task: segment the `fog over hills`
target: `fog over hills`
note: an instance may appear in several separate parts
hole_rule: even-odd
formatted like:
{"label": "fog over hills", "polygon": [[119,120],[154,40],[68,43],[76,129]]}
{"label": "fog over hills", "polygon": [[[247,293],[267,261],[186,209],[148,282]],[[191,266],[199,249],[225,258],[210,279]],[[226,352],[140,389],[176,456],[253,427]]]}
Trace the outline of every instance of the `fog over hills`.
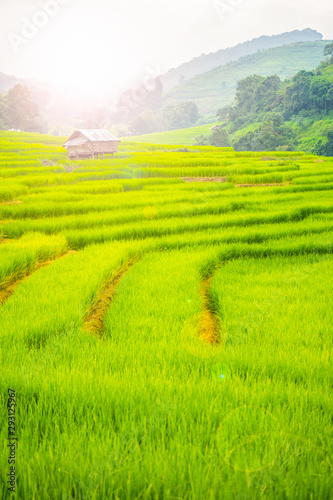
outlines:
{"label": "fog over hills", "polygon": [[310,71],[317,67],[325,58],[324,49],[328,41],[317,41],[313,42],[300,42],[259,51],[254,54],[245,56],[221,66],[182,82],[164,95],[164,105],[173,105],[186,100],[194,101],[199,108],[200,113],[214,115],[217,109],[231,102],[235,95],[238,82],[249,75],[256,74],[262,76],[277,75],[283,80],[293,77],[297,72],[303,70]]}
{"label": "fog over hills", "polygon": [[309,28],[301,31],[297,30],[276,35],[259,37],[247,42],[241,43],[233,47],[225,49],[209,54],[204,54],[168,71],[162,77],[163,87],[166,92],[177,85],[182,81],[203,73],[207,72],[216,67],[227,64],[228,62],[235,61],[241,57],[253,54],[260,50],[265,50],[272,48],[299,42],[314,41],[318,41],[323,39],[323,35],[315,30]]}
{"label": "fog over hills", "polygon": [[[214,121],[218,108],[232,101],[236,91],[238,81],[254,73],[264,76],[276,74],[282,79],[289,78],[302,69],[310,70],[316,67],[324,57],[323,50],[325,45],[322,34],[312,29],[296,30],[278,35],[260,37],[244,43],[206,55],[202,55],[171,70],[160,77],[154,89],[147,90],[142,80],[137,74],[138,87],[125,86],[118,96],[112,90],[112,86],[106,83],[106,93],[100,92],[97,83],[91,96],[68,94],[52,82],[48,83],[19,78],[0,72],[0,93],[4,94],[17,84],[29,85],[34,100],[38,106],[43,123],[43,130],[66,133],[75,126],[85,127],[92,123],[97,127],[115,124],[129,125],[134,118],[144,112],[152,110],[156,114],[166,107],[186,101],[193,101],[197,105],[205,123],[210,120]],[[121,112],[123,105],[129,113],[125,117]]]}

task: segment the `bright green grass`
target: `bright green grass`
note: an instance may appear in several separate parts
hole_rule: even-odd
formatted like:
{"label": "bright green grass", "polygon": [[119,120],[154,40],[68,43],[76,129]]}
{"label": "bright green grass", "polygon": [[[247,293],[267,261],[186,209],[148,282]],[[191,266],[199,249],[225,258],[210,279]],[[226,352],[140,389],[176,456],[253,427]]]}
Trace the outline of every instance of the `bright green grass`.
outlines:
{"label": "bright green grass", "polygon": [[[240,153],[208,147],[189,147],[186,153],[176,146],[121,142],[118,159],[71,162],[60,147],[64,140],[38,134],[1,133],[0,230],[0,272],[0,289],[29,273],[0,309],[1,400],[0,427],[0,498],[9,498],[6,481],[8,463],[6,403],[9,387],[17,390],[17,491],[12,498],[53,500],[146,499],[244,500],[330,499],[333,488],[332,365],[332,192],[333,160],[317,163],[317,156],[285,152]],[[120,279],[114,299],[107,307],[101,337],[84,330],[84,318],[109,282],[118,277],[121,267],[134,257],[138,260]],[[208,286],[209,306],[220,324],[220,346],[206,345],[197,334],[203,311],[203,285]],[[205,175],[209,171],[232,182],[220,183],[185,183],[179,176]],[[260,183],[288,181],[287,185],[259,187]],[[246,188],[234,187],[238,184],[255,184]],[[47,259],[47,267],[38,266]]]}
{"label": "bright green grass", "polygon": [[65,238],[59,235],[47,236],[35,232],[24,234],[21,239],[9,241],[4,244],[0,245],[0,293],[6,285],[6,284],[25,275],[36,269],[39,264],[48,260],[54,259],[65,253],[67,249],[67,242]]}
{"label": "bright green grass", "polygon": [[143,143],[162,144],[185,145],[195,145],[196,143],[195,138],[201,135],[206,135],[210,133],[210,128],[217,124],[215,122],[210,124],[204,125],[196,127],[192,127],[184,129],[173,130],[165,132],[161,132],[149,134],[145,134],[137,136],[132,136],[129,138],[124,138],[121,140],[129,140],[135,142]]}
{"label": "bright green grass", "polygon": [[[191,329],[200,310],[198,288],[201,266],[216,253],[208,248],[197,252],[186,250],[170,254],[149,254],[125,276],[106,321],[106,332],[110,341],[102,341],[79,331],[79,313],[66,319],[72,322],[61,328],[56,311],[68,296],[87,305],[89,275],[75,293],[70,288],[70,275],[66,279],[68,292],[60,285],[64,298],[54,292],[55,314],[33,329],[26,320],[21,324],[19,338],[10,326],[3,339],[9,354],[6,364],[20,363],[20,371],[4,378],[3,383],[13,383],[21,395],[20,419],[25,420],[30,415],[29,423],[21,427],[22,454],[25,466],[21,497],[28,490],[32,497],[61,498],[69,492],[77,498],[174,498],[234,498],[235,494],[255,498],[263,491],[266,498],[284,498],[281,492],[288,491],[290,496],[327,498],[333,481],[330,474],[331,436],[323,410],[330,408],[329,326],[332,319],[324,304],[333,262],[326,257],[289,257],[253,262],[245,260],[231,262],[223,269],[227,282],[221,292],[217,274],[213,285],[227,302],[222,308],[229,312],[230,322],[225,323],[227,338],[226,346],[215,351],[192,343]],[[38,283],[37,274],[5,307],[19,312]],[[244,277],[244,266],[249,277],[244,298],[239,293],[238,279]],[[39,285],[51,279],[52,269],[39,271]],[[274,335],[262,336],[262,327],[267,324],[275,326]],[[30,315],[42,318],[38,300]],[[306,299],[308,320],[302,317],[300,306]],[[286,331],[286,303],[293,319]],[[61,261],[66,274],[71,268],[69,261]],[[257,315],[257,301],[261,306],[263,317]],[[248,319],[251,303],[255,321]],[[235,314],[242,327],[233,327]],[[44,344],[36,343],[42,330]],[[275,329],[284,314],[283,327]],[[273,293],[268,298],[265,293],[268,286]],[[239,446],[245,438],[246,448]],[[95,257],[102,254],[96,247]],[[44,307],[51,303],[43,298]],[[47,472],[47,485],[42,479]]]}

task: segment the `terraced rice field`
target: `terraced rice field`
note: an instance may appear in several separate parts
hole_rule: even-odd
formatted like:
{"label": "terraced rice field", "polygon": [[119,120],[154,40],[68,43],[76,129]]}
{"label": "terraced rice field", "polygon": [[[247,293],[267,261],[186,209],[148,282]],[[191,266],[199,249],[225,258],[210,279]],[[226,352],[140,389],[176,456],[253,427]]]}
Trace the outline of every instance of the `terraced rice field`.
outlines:
{"label": "terraced rice field", "polygon": [[[16,390],[17,488],[14,498],[25,499],[330,499],[333,490],[332,361],[333,158],[320,159],[299,153],[236,153],[230,149],[166,146],[122,142],[118,158],[70,163],[61,147],[62,139],[30,134],[0,133],[0,231],[1,447],[1,498],[8,498],[7,400],[9,388]],[[211,182],[186,182],[186,177],[198,180],[209,177]]]}

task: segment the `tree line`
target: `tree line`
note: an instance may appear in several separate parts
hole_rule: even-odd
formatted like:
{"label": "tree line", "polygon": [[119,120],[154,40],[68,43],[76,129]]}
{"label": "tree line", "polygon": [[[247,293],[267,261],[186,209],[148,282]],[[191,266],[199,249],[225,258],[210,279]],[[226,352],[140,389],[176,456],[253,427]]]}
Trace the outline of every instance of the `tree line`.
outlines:
{"label": "tree line", "polygon": [[[183,102],[163,108],[162,101],[162,85],[159,78],[155,78],[155,89],[149,90],[139,87],[125,91],[121,96],[115,106],[110,108],[107,104],[96,106],[90,103],[78,108],[72,103],[67,103],[68,115],[80,122],[82,128],[104,128],[111,123],[122,125],[126,124],[134,135],[190,127],[196,124],[199,118],[198,107],[194,102]],[[47,124],[39,111],[40,106],[45,116],[45,106],[49,100],[49,95],[44,99],[43,92],[38,88],[33,92],[25,85],[19,84],[10,89],[5,95],[0,94],[0,130],[12,129],[33,132],[38,131],[47,132]]]}
{"label": "tree line", "polygon": [[131,131],[136,134],[145,134],[176,129],[187,128],[195,125],[199,118],[198,107],[194,102],[189,101],[185,101],[175,105],[171,105],[161,110],[157,113],[151,110],[148,110],[135,117],[131,122],[129,127]]}

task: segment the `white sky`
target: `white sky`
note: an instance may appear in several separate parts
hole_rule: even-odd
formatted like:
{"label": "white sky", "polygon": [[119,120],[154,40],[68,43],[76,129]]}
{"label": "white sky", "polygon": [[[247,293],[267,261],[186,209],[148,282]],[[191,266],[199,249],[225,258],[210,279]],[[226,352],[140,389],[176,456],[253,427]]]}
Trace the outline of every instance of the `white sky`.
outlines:
{"label": "white sky", "polygon": [[[149,68],[154,72],[162,72],[203,53],[210,53],[262,35],[276,34],[297,29],[312,28],[322,33],[325,39],[333,39],[333,0],[0,0],[0,71],[18,76],[52,81],[67,86],[95,86],[107,79],[113,82],[114,87]],[[43,14],[42,4],[48,4],[49,14]],[[216,7],[216,3],[226,10],[224,16]],[[31,23],[27,29],[27,20]]]}

